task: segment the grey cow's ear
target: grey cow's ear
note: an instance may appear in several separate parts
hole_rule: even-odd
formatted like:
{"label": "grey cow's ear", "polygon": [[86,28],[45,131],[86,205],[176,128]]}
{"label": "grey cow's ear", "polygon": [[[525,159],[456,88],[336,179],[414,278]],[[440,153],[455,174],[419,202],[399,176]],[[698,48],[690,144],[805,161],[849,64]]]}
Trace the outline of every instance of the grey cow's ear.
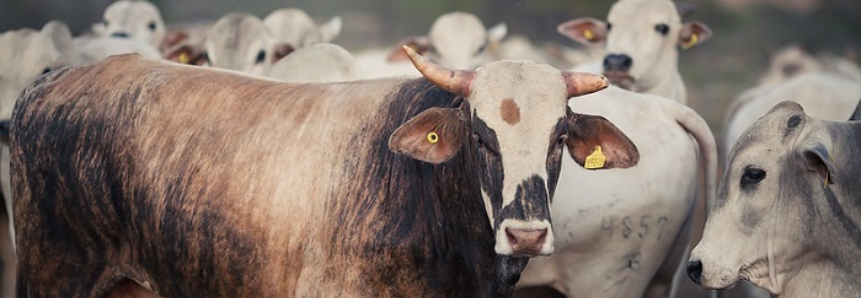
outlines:
{"label": "grey cow's ear", "polygon": [[[574,113],[569,108],[568,115],[568,136],[566,142],[567,147],[573,159],[584,168],[591,169],[628,168],[634,166],[638,163],[640,155],[635,145],[621,130],[605,118],[598,116]],[[600,163],[596,164],[590,160],[598,156],[603,156]]]}
{"label": "grey cow's ear", "polygon": [[834,184],[833,176],[837,172],[833,164],[833,159],[827,147],[823,143],[817,142],[806,147],[803,154],[804,157],[807,161],[809,169],[818,173],[823,178],[823,183]]}
{"label": "grey cow's ear", "polygon": [[389,140],[389,149],[394,152],[412,157],[419,160],[434,164],[438,164],[449,160],[457,153],[468,135],[468,125],[461,109],[457,108],[430,108],[409,120],[394,131]]}

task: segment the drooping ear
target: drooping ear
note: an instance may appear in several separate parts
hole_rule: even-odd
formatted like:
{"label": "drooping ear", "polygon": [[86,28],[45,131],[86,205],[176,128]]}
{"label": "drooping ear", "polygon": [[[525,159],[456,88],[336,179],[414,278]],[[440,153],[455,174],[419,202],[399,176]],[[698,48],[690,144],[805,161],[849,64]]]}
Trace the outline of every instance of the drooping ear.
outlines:
{"label": "drooping ear", "polygon": [[325,43],[329,43],[339,35],[342,27],[342,22],[341,18],[336,16],[331,19],[325,23],[319,26],[319,32],[321,40],[320,42]]}
{"label": "drooping ear", "polygon": [[507,25],[504,23],[500,23],[487,30],[487,40],[489,44],[494,44],[498,43],[504,39],[507,34]]}
{"label": "drooping ear", "polygon": [[187,44],[179,46],[165,54],[164,59],[184,64],[201,66],[206,64],[209,62],[207,52],[200,47],[202,46],[190,45]]}
{"label": "drooping ear", "polygon": [[460,108],[430,108],[409,120],[394,131],[389,140],[389,150],[429,163],[437,164],[447,161],[457,153],[468,136],[468,129],[466,118]]}
{"label": "drooping ear", "polygon": [[429,51],[431,47],[429,39],[425,36],[413,36],[400,41],[395,48],[394,47],[387,57],[387,61],[391,62],[404,61],[410,61],[409,57],[406,54],[403,49],[404,44],[405,45],[413,49],[418,54],[423,56]]}
{"label": "drooping ear", "polygon": [[683,24],[682,28],[679,32],[679,36],[678,43],[683,49],[688,49],[694,46],[702,43],[711,37],[712,33],[711,29],[703,23],[696,21],[688,22]]}
{"label": "drooping ear", "polygon": [[295,47],[289,44],[283,43],[279,43],[274,46],[273,51],[273,64],[277,62],[288,55],[294,51],[295,51]]}
{"label": "drooping ear", "polygon": [[[608,120],[600,116],[588,115],[575,113],[568,109],[568,124],[569,130],[566,144],[573,159],[582,166],[593,169],[624,168],[635,166],[639,160],[639,152],[636,146],[624,133]],[[601,167],[586,167],[586,159],[597,152],[596,146],[600,146],[600,153],[606,158]]]}
{"label": "drooping ear", "polygon": [[803,155],[807,161],[809,170],[817,172],[822,179],[823,183],[834,184],[833,176],[836,174],[836,170],[833,164],[833,159],[828,149],[824,144],[817,142],[807,146],[804,150]]}
{"label": "drooping ear", "polygon": [[602,21],[592,18],[580,18],[565,22],[557,27],[557,31],[561,34],[566,36],[584,45],[593,45],[603,43],[606,39],[608,32],[606,23]]}

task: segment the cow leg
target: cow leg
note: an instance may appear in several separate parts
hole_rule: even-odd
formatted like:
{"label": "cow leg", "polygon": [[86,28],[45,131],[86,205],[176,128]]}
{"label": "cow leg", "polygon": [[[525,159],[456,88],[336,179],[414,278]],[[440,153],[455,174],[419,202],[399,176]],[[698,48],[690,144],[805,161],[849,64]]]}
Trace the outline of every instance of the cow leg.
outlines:
{"label": "cow leg", "polygon": [[689,251],[689,243],[690,233],[693,221],[693,206],[682,227],[679,231],[672,245],[661,266],[651,281],[644,294],[644,298],[666,298],[675,296],[675,289],[680,281],[675,277],[683,271],[678,269],[682,267],[682,260],[687,258]]}

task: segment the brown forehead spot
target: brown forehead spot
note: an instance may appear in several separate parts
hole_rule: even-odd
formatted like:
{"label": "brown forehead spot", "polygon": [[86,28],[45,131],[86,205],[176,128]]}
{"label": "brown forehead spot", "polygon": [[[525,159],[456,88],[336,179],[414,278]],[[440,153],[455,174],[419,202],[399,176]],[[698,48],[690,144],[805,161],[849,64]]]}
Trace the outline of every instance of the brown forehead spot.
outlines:
{"label": "brown forehead spot", "polygon": [[513,99],[509,98],[504,100],[503,100],[500,108],[501,112],[502,119],[507,123],[511,125],[514,125],[520,122],[520,111],[519,106],[515,103]]}

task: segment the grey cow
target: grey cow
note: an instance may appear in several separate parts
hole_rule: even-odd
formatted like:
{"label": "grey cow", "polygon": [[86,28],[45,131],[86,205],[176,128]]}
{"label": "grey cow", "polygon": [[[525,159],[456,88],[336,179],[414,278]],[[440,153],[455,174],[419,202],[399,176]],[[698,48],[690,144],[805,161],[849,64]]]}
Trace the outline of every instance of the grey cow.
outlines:
{"label": "grey cow", "polygon": [[779,104],[750,127],[731,150],[729,162],[720,185],[717,202],[708,219],[702,240],[692,252],[687,274],[696,282],[706,288],[716,289],[725,288],[741,280],[747,280],[767,290],[775,297],[861,297],[861,285],[858,278],[861,272],[861,185],[858,181],[861,171],[853,162],[861,152],[857,142],[861,134],[861,122],[833,122],[808,116],[798,103],[787,101]]}

